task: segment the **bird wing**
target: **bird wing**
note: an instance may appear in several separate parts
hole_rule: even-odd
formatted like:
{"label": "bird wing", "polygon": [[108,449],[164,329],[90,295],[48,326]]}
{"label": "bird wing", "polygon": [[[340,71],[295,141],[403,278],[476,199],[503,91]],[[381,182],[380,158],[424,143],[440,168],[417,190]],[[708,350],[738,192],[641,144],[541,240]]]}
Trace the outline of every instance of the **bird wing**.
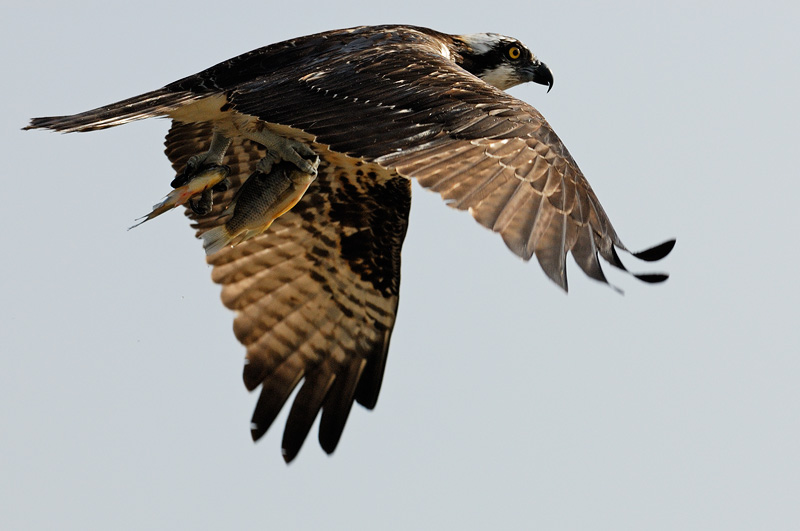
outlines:
{"label": "bird wing", "polygon": [[[354,399],[370,409],[376,405],[398,302],[401,245],[405,235],[410,204],[410,181],[378,167],[329,153],[321,159],[317,178],[294,208],[276,220],[266,233],[209,256],[213,280],[222,285],[222,300],[227,307],[235,311],[234,334],[248,349],[243,381],[250,390],[263,386],[253,417],[252,436],[257,440],[265,433],[300,380],[306,378],[292,406],[284,432],[283,445],[284,458],[289,462],[298,452],[321,408],[322,412],[319,434],[320,445],[329,453],[335,449]],[[187,210],[199,234],[224,223],[230,214],[225,207],[265,153],[263,148],[246,140],[235,138],[223,162],[231,167],[231,188],[215,195],[213,212],[200,218]],[[188,157],[207,149],[212,130],[210,124],[183,124],[175,121],[166,139],[166,153],[176,169],[183,167]]]}
{"label": "bird wing", "polygon": [[[228,106],[237,112],[302,132],[334,151],[377,163],[440,193],[449,206],[470,211],[477,222],[499,233],[512,251],[526,260],[535,255],[547,275],[566,291],[565,255],[571,251],[579,266],[590,277],[606,282],[597,254],[618,268],[625,269],[614,247],[626,250],[592,189],[559,137],[535,108],[486,83],[456,65],[432,36],[421,34],[414,39],[381,41],[331,54],[323,60],[306,59],[292,65],[291,72],[276,71],[225,85]],[[634,255],[647,261],[659,260],[673,248],[674,240]],[[202,77],[183,83],[183,89],[191,89],[201,78],[204,88],[223,76],[210,70]],[[658,282],[668,278],[660,273],[635,275],[648,282]]]}
{"label": "bird wing", "polygon": [[[294,209],[275,221],[267,233],[210,256],[214,280],[222,285],[222,301],[236,312],[235,335],[248,348],[244,378],[248,389],[263,386],[254,415],[253,438],[262,436],[301,379],[306,379],[289,413],[283,443],[286,461],[294,458],[321,408],[320,443],[328,453],[336,447],[354,399],[373,408],[379,391],[398,300],[400,250],[406,229],[410,195],[408,177],[441,194],[449,206],[468,210],[479,223],[499,233],[509,247],[526,261],[535,255],[548,276],[566,290],[565,257],[569,251],[589,277],[606,282],[597,255],[624,270],[615,248],[626,250],[577,164],[541,114],[529,105],[483,82],[455,64],[442,33],[410,28],[356,28],[297,39],[259,49],[138,97],[76,115],[33,119],[30,126],[77,132],[112,126],[147,117],[168,115],[177,118],[167,138],[167,153],[177,171],[183,168],[188,157],[207,150],[213,122],[223,116],[251,120],[284,135],[311,142],[322,158],[317,179]],[[224,208],[265,151],[246,140],[236,137],[223,163],[231,166],[232,189],[216,195],[214,211],[194,221],[199,234],[223,223],[230,214]],[[659,260],[672,249],[674,240],[634,255],[646,261]],[[649,283],[665,280],[666,274],[636,275]]]}
{"label": "bird wing", "polygon": [[[29,128],[44,127],[64,131],[81,131],[113,126],[144,117],[169,115],[190,122],[218,119],[222,112],[232,111],[258,119],[281,134],[305,140],[313,139],[332,150],[381,165],[440,193],[451,207],[469,210],[479,223],[499,233],[511,250],[526,260],[535,255],[548,277],[567,290],[565,263],[568,251],[588,276],[606,282],[598,256],[625,271],[615,248],[626,250],[592,189],[562,142],[539,112],[531,106],[486,83],[458,66],[447,44],[452,37],[424,28],[385,26],[337,30],[274,44],[242,55],[138,97],[76,115],[33,119]],[[633,255],[648,261],[656,261],[671,252],[673,240]],[[666,280],[664,274],[641,274],[635,276],[650,283]]]}

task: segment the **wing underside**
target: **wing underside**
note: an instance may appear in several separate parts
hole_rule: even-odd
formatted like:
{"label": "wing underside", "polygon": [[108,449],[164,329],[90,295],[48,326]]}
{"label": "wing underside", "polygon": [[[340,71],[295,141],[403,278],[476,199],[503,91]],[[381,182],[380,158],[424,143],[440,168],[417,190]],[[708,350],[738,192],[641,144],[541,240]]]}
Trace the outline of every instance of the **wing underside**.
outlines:
{"label": "wing underside", "polygon": [[[305,379],[292,406],[284,433],[283,450],[287,462],[297,454],[320,408],[322,412],[319,435],[321,446],[330,453],[335,449],[354,399],[368,408],[374,408],[380,388],[398,301],[400,250],[406,229],[410,197],[409,180],[365,164],[334,155],[321,161],[317,179],[294,209],[277,219],[266,233],[208,257],[214,281],[222,285],[222,300],[227,307],[235,311],[234,334],[248,348],[244,379],[248,389],[263,387],[253,416],[253,438],[258,439],[265,433],[296,386]],[[224,222],[229,214],[225,207],[265,152],[258,145],[239,139],[231,146],[224,162],[231,167],[231,189],[214,195],[214,211],[200,219],[187,210],[199,234]],[[182,168],[189,156],[207,149],[212,130],[208,125],[175,123],[168,135],[166,151],[175,168]]]}

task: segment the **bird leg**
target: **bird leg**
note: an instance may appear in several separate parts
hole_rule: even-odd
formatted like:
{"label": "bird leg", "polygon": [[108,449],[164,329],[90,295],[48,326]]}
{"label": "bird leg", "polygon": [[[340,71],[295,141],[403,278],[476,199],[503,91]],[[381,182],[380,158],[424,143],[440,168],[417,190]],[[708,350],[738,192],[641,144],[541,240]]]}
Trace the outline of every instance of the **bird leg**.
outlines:
{"label": "bird leg", "polygon": [[[212,191],[225,191],[229,185],[227,177],[229,169],[221,163],[232,140],[216,130],[212,137],[209,149],[205,152],[193,156],[188,159],[183,170],[176,175],[171,184],[174,189],[184,188],[194,193],[187,203],[197,215],[205,215],[211,212],[213,206]],[[203,183],[202,187],[196,191],[193,183]],[[212,181],[206,183],[210,176]]]}
{"label": "bird leg", "polygon": [[[171,184],[173,188],[189,190],[192,195],[188,202],[194,213],[200,216],[210,213],[213,207],[213,191],[225,191],[230,183],[227,177],[229,170],[222,162],[231,143],[231,139],[215,129],[208,151],[189,157],[183,170],[177,174]],[[244,137],[265,147],[268,155],[259,162],[259,171],[268,175],[273,164],[282,161],[292,163],[303,173],[316,176],[319,158],[310,146],[301,142],[284,137],[265,129],[260,131],[251,131],[243,132]],[[209,176],[217,181],[209,184]],[[202,187],[198,186],[202,182]]]}
{"label": "bird leg", "polygon": [[268,154],[260,163],[263,167],[259,170],[267,174],[271,168],[270,160],[273,162],[284,161],[292,163],[302,172],[316,177],[319,158],[311,147],[301,142],[278,135],[265,129],[260,131],[249,131],[243,134],[246,138],[267,148]]}
{"label": "bird leg", "polygon": [[206,152],[191,156],[187,161],[183,170],[177,174],[171,184],[172,188],[178,188],[187,184],[201,172],[208,167],[215,166],[220,166],[227,150],[231,142],[230,138],[226,137],[216,130],[212,137],[210,147]]}

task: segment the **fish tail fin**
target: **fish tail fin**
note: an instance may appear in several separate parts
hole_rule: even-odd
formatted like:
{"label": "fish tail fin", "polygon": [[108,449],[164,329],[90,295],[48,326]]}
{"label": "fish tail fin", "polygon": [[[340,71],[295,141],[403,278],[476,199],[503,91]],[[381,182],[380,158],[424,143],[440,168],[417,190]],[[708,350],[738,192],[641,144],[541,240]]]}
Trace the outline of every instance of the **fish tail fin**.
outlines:
{"label": "fish tail fin", "polygon": [[226,225],[220,225],[209,230],[200,235],[207,256],[211,255],[221,250],[232,243],[232,237],[225,226]]}
{"label": "fish tail fin", "polygon": [[127,229],[130,230],[176,207],[185,203],[190,198],[192,194],[187,192],[186,187],[181,187],[170,192],[163,200],[152,207],[153,209],[150,213],[142,217],[136,219],[137,223],[136,223]]}

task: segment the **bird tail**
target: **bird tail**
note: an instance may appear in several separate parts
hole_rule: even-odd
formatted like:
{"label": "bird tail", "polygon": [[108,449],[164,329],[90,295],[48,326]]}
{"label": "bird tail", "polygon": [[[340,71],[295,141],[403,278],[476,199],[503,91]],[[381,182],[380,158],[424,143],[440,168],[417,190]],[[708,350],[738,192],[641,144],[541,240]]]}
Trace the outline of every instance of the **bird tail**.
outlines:
{"label": "bird tail", "polygon": [[92,131],[107,128],[150,117],[161,116],[171,111],[190,101],[197,99],[199,95],[188,92],[176,92],[163,88],[158,90],[147,93],[115,103],[77,114],[65,116],[45,117],[33,118],[28,126],[24,127],[25,130],[41,128],[64,132],[75,132]]}

